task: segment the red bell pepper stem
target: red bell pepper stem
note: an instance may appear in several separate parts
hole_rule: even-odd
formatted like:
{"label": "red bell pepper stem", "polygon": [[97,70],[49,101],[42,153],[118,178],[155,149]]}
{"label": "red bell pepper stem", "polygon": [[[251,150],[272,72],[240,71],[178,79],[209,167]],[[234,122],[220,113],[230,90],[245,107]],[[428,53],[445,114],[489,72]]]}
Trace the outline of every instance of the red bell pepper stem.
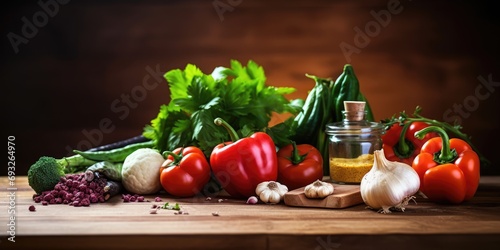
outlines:
{"label": "red bell pepper stem", "polygon": [[406,158],[410,156],[413,150],[411,149],[406,140],[406,133],[408,129],[411,124],[411,122],[406,122],[403,127],[399,137],[398,146],[397,150],[395,150],[396,155],[401,158]]}
{"label": "red bell pepper stem", "polygon": [[172,156],[174,160],[170,165],[171,166],[178,165],[182,159],[183,156],[182,155],[184,149],[183,147],[179,153],[180,154],[173,153],[175,152],[167,151],[163,152],[162,154],[164,158],[167,158],[168,155]]}
{"label": "red bell pepper stem", "polygon": [[440,164],[443,164],[453,162],[458,156],[454,148],[452,151],[450,148],[450,144],[449,137],[445,130],[437,126],[429,126],[415,133],[415,137],[419,139],[423,139],[423,138],[426,134],[431,132],[435,132],[441,137],[442,141],[442,146],[440,152],[435,154],[434,157],[434,161]]}
{"label": "red bell pepper stem", "polygon": [[307,153],[303,155],[300,155],[295,141],[292,141],[292,144],[293,148],[291,157],[288,159],[295,165],[296,165],[302,162],[303,162],[307,155]]}
{"label": "red bell pepper stem", "polygon": [[240,139],[237,133],[231,125],[226,122],[226,121],[221,118],[216,118],[214,121],[215,124],[219,126],[222,126],[227,129],[228,132],[230,136],[231,140],[231,141],[235,142],[239,140]]}

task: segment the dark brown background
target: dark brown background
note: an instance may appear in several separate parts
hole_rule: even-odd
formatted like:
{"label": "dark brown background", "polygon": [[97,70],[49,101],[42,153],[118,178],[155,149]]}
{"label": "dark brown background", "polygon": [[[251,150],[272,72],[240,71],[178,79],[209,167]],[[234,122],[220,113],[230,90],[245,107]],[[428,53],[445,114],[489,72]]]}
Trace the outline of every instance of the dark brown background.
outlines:
{"label": "dark brown background", "polygon": [[[61,157],[68,154],[68,148],[85,149],[84,144],[95,146],[128,138],[140,134],[144,125],[156,116],[160,105],[169,101],[167,83],[158,76],[147,79],[149,84],[157,84],[142,97],[130,98],[134,105],[125,111],[122,96],[138,93],[148,72],[146,68],[155,69],[162,73],[175,68],[184,68],[187,63],[196,64],[207,73],[217,66],[229,64],[230,58],[245,62],[251,58],[265,68],[269,85],[297,87],[298,91],[289,98],[304,98],[314,83],[303,75],[307,73],[323,77],[338,77],[347,60],[339,46],[343,42],[355,46],[356,27],[363,31],[377,20],[371,13],[387,12],[389,0],[351,1],[284,1],[225,1],[73,1],[59,6],[58,10],[27,44],[21,44],[16,54],[7,37],[10,31],[22,36],[23,16],[30,20],[43,9],[34,1],[17,1],[13,3],[2,3],[2,49],[0,75],[2,87],[4,142],[10,134],[16,137],[16,175],[24,175],[31,164],[43,155]],[[463,129],[489,158],[495,162],[494,170],[483,168],[483,174],[499,172],[498,147],[500,125],[498,112],[500,89],[497,85],[488,92],[480,86],[479,76],[500,82],[499,62],[499,30],[498,11],[490,2],[459,1],[401,0],[399,4],[400,13],[391,15],[386,25],[372,30],[372,36],[350,58],[360,82],[362,90],[370,101],[377,119],[385,118],[404,110],[412,112],[417,105],[423,106],[423,115],[440,120],[451,120],[443,115],[455,105],[468,105],[469,109],[459,115]],[[220,17],[213,3],[234,5]],[[95,137],[92,144],[83,130],[102,133],[102,138]],[[101,131],[98,125],[103,121],[109,121],[113,127],[112,131]],[[479,101],[475,96],[477,87],[486,97]],[[0,172],[6,174],[6,166]]]}

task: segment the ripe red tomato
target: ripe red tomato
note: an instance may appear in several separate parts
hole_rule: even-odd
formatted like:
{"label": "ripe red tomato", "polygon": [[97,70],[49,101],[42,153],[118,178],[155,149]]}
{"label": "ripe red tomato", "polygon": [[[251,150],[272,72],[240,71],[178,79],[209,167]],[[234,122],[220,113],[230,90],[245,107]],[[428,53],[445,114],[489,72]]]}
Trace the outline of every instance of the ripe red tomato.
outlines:
{"label": "ripe red tomato", "polygon": [[203,152],[197,147],[189,146],[191,147],[179,148],[176,149],[172,152],[167,152],[163,154],[168,154],[167,158],[160,169],[160,181],[163,188],[169,193],[175,196],[184,197],[188,197],[193,196],[200,192],[202,189],[208,182],[210,178],[210,166]]}
{"label": "ripe red tomato", "polygon": [[293,143],[281,148],[278,152],[278,182],[286,186],[291,190],[303,187],[317,180],[322,180],[323,176],[323,159],[321,153],[314,146],[306,144],[297,145]]}

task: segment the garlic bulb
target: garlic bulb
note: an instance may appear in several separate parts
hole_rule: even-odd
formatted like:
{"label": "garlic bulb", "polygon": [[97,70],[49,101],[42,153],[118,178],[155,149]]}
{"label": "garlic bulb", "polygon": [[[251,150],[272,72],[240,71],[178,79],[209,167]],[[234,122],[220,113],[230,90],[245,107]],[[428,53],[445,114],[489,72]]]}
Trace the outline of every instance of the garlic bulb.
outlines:
{"label": "garlic bulb", "polygon": [[333,193],[334,191],[334,186],[329,183],[318,180],[317,180],[312,183],[306,186],[304,190],[304,193],[307,198],[323,198]]}
{"label": "garlic bulb", "polygon": [[393,208],[399,211],[404,211],[405,207],[409,201],[415,198],[413,195],[418,192],[420,184],[420,180],[418,175],[412,167],[405,163],[389,161],[385,157],[383,150],[376,150],[374,153],[374,164],[370,171],[362,178],[360,185],[360,190],[363,201],[372,209],[379,209],[378,211],[382,213],[391,213],[390,208]]}
{"label": "garlic bulb", "polygon": [[286,186],[274,181],[266,181],[257,185],[255,192],[263,202],[268,203],[275,204],[279,203],[282,199],[284,195],[284,194],[288,192],[288,188]]}

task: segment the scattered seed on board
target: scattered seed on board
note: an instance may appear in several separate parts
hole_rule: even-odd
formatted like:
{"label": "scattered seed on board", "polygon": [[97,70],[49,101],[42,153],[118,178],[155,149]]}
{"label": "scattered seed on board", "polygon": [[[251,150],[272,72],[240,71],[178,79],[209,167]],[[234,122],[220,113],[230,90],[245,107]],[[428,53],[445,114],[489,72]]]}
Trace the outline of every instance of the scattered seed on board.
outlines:
{"label": "scattered seed on board", "polygon": [[213,212],[212,215],[215,216],[219,216],[219,212],[217,211],[218,212]]}

